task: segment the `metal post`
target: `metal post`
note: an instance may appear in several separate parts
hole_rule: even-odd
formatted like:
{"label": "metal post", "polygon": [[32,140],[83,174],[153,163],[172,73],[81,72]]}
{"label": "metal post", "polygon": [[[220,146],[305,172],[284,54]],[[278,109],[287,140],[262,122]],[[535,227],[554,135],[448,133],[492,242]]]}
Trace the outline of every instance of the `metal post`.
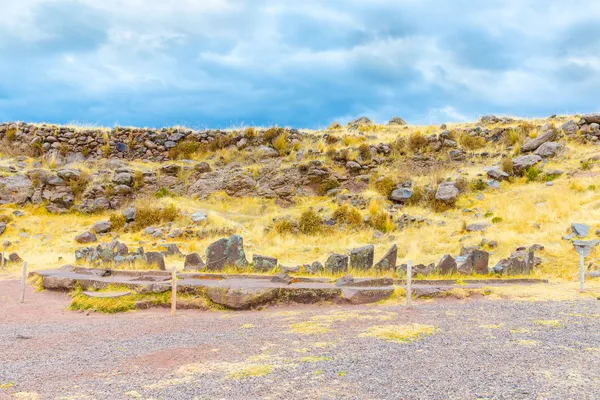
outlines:
{"label": "metal post", "polygon": [[584,271],[584,255],[582,252],[580,255],[580,292],[583,293],[584,291],[585,269]]}
{"label": "metal post", "polygon": [[20,299],[20,303],[24,303],[25,290],[26,278],[27,262],[23,262],[22,274],[21,279],[21,284]]}
{"label": "metal post", "polygon": [[406,292],[406,304],[407,308],[411,307],[412,303],[411,299],[412,293],[412,261],[408,260],[410,261],[407,261],[407,271]]}
{"label": "metal post", "polygon": [[176,306],[176,301],[177,285],[176,268],[177,267],[173,266],[172,271],[172,287],[171,308],[171,316],[175,316]]}

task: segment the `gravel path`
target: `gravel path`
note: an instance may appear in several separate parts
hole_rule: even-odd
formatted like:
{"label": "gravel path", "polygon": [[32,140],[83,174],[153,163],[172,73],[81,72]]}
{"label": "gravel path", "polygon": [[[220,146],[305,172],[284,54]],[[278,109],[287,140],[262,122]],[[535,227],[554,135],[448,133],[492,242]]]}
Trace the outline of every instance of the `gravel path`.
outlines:
{"label": "gravel path", "polygon": [[[26,305],[15,304],[19,284],[15,281],[0,281],[0,399],[22,398],[119,399],[447,399],[600,399],[600,301],[590,299],[570,302],[514,302],[502,300],[478,300],[421,302],[412,311],[396,305],[360,306],[300,306],[272,307],[262,311],[236,312],[217,312],[179,311],[174,319],[165,308],[114,315],[85,314],[66,311],[68,296],[48,292],[34,293],[29,289]],[[413,324],[433,325],[437,329],[432,335],[410,343],[398,343],[360,335],[372,326]]]}

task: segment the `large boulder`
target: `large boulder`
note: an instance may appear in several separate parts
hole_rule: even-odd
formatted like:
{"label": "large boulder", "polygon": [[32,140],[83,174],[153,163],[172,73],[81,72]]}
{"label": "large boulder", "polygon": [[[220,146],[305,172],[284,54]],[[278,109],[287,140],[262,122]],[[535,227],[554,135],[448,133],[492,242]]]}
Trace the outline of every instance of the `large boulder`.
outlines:
{"label": "large boulder", "polygon": [[253,271],[258,272],[269,272],[273,270],[277,267],[278,262],[277,258],[253,254],[252,260],[253,266]]}
{"label": "large boulder", "polygon": [[495,273],[507,275],[513,275],[530,274],[535,265],[534,247],[524,251],[519,251],[512,253],[510,257],[501,260],[492,268]]}
{"label": "large boulder", "polygon": [[150,266],[157,267],[161,270],[166,270],[166,268],[163,254],[159,252],[147,252],[145,253],[144,254],[144,259],[146,263]]}
{"label": "large boulder", "polygon": [[401,187],[393,190],[390,195],[390,200],[391,200],[398,203],[403,203],[409,200],[413,193],[412,189],[410,188]]}
{"label": "large boulder", "polygon": [[350,255],[350,267],[354,269],[362,270],[366,270],[370,269],[373,265],[374,257],[374,245],[368,245],[359,248],[355,248],[351,250]]}
{"label": "large boulder", "polygon": [[448,202],[452,202],[459,196],[459,191],[454,182],[443,182],[438,185],[435,196],[436,199],[441,201]]}
{"label": "large boulder", "polygon": [[235,310],[248,309],[273,301],[279,296],[279,288],[273,288],[253,289],[249,288],[229,288],[211,287],[205,289],[204,293],[211,301],[219,305]]}
{"label": "large boulder", "polygon": [[460,256],[456,258],[458,272],[464,274],[470,274],[474,273],[481,274],[488,274],[489,253],[485,251],[473,248],[463,248],[461,251]]}
{"label": "large boulder", "polygon": [[600,124],[600,113],[590,113],[592,114],[587,114],[582,116],[582,119],[588,124],[596,123]]}
{"label": "large boulder", "polygon": [[394,289],[370,289],[348,288],[343,288],[342,290],[341,297],[345,300],[352,304],[363,304],[374,303],[388,298],[394,293]]}
{"label": "large boulder", "polygon": [[521,152],[530,152],[535,150],[539,147],[544,143],[552,141],[557,137],[555,130],[550,128],[546,128],[544,132],[540,135],[533,139],[525,143],[521,147]]}
{"label": "large boulder", "polygon": [[519,174],[523,173],[526,169],[535,165],[542,161],[542,159],[539,155],[531,154],[517,157],[512,160],[513,165],[513,169],[515,173]]}
{"label": "large boulder", "polygon": [[572,135],[576,134],[579,129],[578,125],[574,122],[574,121],[570,120],[561,125],[561,130],[567,135]]}
{"label": "large boulder", "polygon": [[339,254],[331,254],[328,258],[325,264],[325,271],[329,273],[334,273],[332,274],[343,272],[347,272],[348,268],[348,256]]}
{"label": "large boulder", "polygon": [[388,123],[388,125],[396,125],[398,126],[407,125],[407,124],[403,119],[398,117],[393,117]]}
{"label": "large boulder", "polygon": [[97,241],[97,238],[95,234],[91,232],[87,231],[76,236],[75,239],[78,243],[86,244],[87,243],[92,243]]}
{"label": "large boulder", "polygon": [[103,221],[97,222],[92,226],[91,230],[97,234],[108,233],[111,229],[111,222],[107,220],[108,221]]}
{"label": "large boulder", "polygon": [[222,271],[225,266],[233,266],[244,267],[248,265],[248,264],[243,247],[243,238],[237,235],[232,235],[228,238],[220,239],[207,247],[206,254],[206,263],[208,271]]}
{"label": "large boulder", "polygon": [[204,267],[204,263],[202,259],[198,253],[191,253],[187,255],[186,256],[184,262],[184,270],[200,270]]}
{"label": "large boulder", "polygon": [[437,272],[442,275],[446,275],[451,274],[457,272],[457,265],[456,261],[451,255],[447,254],[442,257],[442,258],[436,267]]}
{"label": "large boulder", "polygon": [[381,259],[381,260],[376,263],[374,267],[378,270],[387,270],[394,271],[396,267],[397,258],[397,254],[398,248],[396,244],[395,243],[385,254]]}
{"label": "large boulder", "polygon": [[130,186],[133,182],[133,177],[130,173],[124,172],[120,172],[122,173],[118,173],[113,177],[112,181],[116,184],[119,185],[125,185]]}
{"label": "large boulder", "polygon": [[506,180],[509,178],[509,174],[508,174],[499,168],[496,167],[492,167],[487,170],[487,176],[491,178],[498,181]]}
{"label": "large boulder", "polygon": [[547,142],[545,143],[544,143],[533,152],[533,154],[537,155],[544,158],[553,157],[559,153],[562,148],[562,144],[555,142]]}

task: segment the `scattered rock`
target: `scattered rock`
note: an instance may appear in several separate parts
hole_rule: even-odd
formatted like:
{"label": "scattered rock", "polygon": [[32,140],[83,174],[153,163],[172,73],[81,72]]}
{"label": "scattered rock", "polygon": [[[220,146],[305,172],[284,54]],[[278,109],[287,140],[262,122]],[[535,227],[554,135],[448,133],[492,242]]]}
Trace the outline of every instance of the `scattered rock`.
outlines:
{"label": "scattered rock", "polygon": [[446,202],[451,202],[455,200],[459,195],[459,191],[454,182],[443,182],[438,185],[435,197],[438,200]]}
{"label": "scattered rock", "polygon": [[535,165],[542,161],[542,159],[539,155],[531,154],[527,155],[516,157],[512,160],[513,165],[513,169],[515,173],[519,174],[523,173],[526,169]]}
{"label": "scattered rock", "polygon": [[459,257],[456,258],[457,268],[458,272],[462,274],[469,274],[473,273],[482,274],[488,274],[489,253],[485,251],[473,248],[463,248]]}
{"label": "scattered rock", "polygon": [[368,245],[358,248],[352,249],[350,253],[350,267],[355,269],[362,270],[366,270],[370,269],[373,265],[374,257],[374,245]]}
{"label": "scattered rock", "polygon": [[166,270],[165,262],[164,260],[164,256],[162,253],[153,251],[154,252],[146,252],[144,255],[145,262],[150,266],[158,267],[158,269],[162,270]]}
{"label": "scattered rock", "polygon": [[97,241],[97,238],[95,234],[88,231],[86,231],[76,236],[75,239],[78,243],[86,244],[87,243],[92,243]]}
{"label": "scattered rock", "polygon": [[253,267],[253,271],[258,272],[269,272],[273,270],[277,267],[278,260],[276,258],[254,254],[253,253],[252,261]]}
{"label": "scattered rock", "polygon": [[487,175],[491,178],[498,181],[506,180],[510,177],[507,173],[496,167],[491,168],[487,170]]}
{"label": "scattered rock", "polygon": [[101,221],[96,223],[92,226],[91,231],[97,233],[95,234],[100,234],[109,232],[111,228],[111,222],[109,221]]}
{"label": "scattered rock", "polygon": [[281,272],[274,275],[274,276],[271,280],[271,282],[276,283],[280,283],[288,285],[292,283],[293,279],[285,272]]}
{"label": "scattered rock", "polygon": [[397,257],[397,253],[398,249],[396,244],[393,244],[391,248],[387,251],[380,261],[377,262],[374,267],[378,270],[388,270],[393,271],[396,267]]}
{"label": "scattered rock", "polygon": [[200,270],[204,267],[204,263],[202,259],[198,253],[192,253],[187,255],[186,256],[184,262],[184,270]]}
{"label": "scattered rock", "polygon": [[552,129],[547,129],[545,132],[533,139],[525,143],[521,147],[521,152],[525,153],[526,152],[530,152],[535,150],[543,144],[547,142],[553,141],[556,137],[556,132]]}
{"label": "scattered rock", "polygon": [[556,142],[547,142],[545,143],[544,143],[533,152],[533,154],[539,155],[541,157],[553,157],[559,153],[562,148],[562,145]]}
{"label": "scattered rock", "polygon": [[366,304],[373,303],[389,298],[394,293],[394,289],[367,289],[343,288],[341,294],[342,298],[352,304]]}
{"label": "scattered rock", "polygon": [[403,119],[398,117],[393,117],[388,123],[388,125],[397,125],[401,126],[402,125],[407,125],[407,124]]}
{"label": "scattered rock", "polygon": [[246,288],[226,288],[213,287],[209,288],[206,288],[204,292],[209,299],[215,303],[231,309],[241,310],[242,309],[248,309],[267,303],[274,301],[277,297],[279,293],[279,288],[252,289]]}
{"label": "scattered rock", "polygon": [[451,255],[447,254],[442,257],[442,258],[438,264],[437,263],[436,270],[437,270],[439,274],[444,275],[452,274],[456,272],[457,272],[457,265],[456,261]]}
{"label": "scattered rock", "polygon": [[345,255],[335,254],[330,255],[325,264],[325,271],[329,273],[333,273],[333,274],[341,272],[346,272],[348,269],[348,256]]}

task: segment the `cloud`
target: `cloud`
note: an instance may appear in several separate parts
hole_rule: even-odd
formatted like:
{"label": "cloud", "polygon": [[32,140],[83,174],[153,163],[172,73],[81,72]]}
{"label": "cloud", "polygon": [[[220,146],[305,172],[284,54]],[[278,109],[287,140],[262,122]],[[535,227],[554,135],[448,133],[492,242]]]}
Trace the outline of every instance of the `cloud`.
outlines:
{"label": "cloud", "polygon": [[327,126],[334,118],[343,121],[364,114],[381,123],[397,115],[412,123],[426,124],[468,120],[487,113],[529,116],[569,112],[583,112],[599,110],[597,94],[600,89],[600,58],[598,54],[600,31],[594,22],[600,17],[600,4],[582,0],[490,0],[485,2],[429,0],[347,0],[288,2],[272,0],[215,0],[166,2],[161,0],[128,0],[100,2],[91,0],[0,0],[4,15],[0,33],[0,120],[23,120],[61,122],[76,120],[109,125],[116,122],[129,125],[159,126],[183,123],[190,125],[221,127],[242,124],[273,124],[312,127]]}

